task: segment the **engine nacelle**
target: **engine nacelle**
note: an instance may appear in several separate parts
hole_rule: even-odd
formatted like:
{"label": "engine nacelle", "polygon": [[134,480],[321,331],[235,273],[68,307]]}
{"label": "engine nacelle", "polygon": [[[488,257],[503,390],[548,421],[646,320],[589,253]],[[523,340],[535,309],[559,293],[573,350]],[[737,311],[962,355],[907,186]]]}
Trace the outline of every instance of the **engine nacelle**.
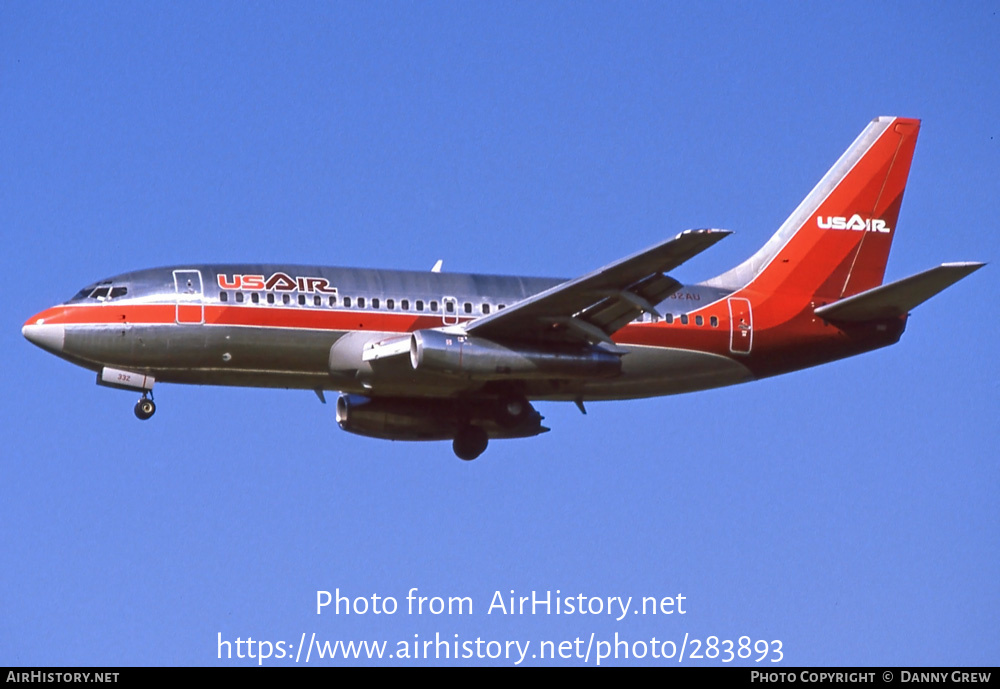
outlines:
{"label": "engine nacelle", "polygon": [[482,338],[451,334],[436,330],[418,330],[411,335],[410,348],[411,365],[415,371],[457,375],[479,380],[501,380],[509,378],[528,379],[573,379],[617,376],[621,371],[621,359],[619,355],[591,347],[567,348],[539,348],[521,347],[513,348]]}
{"label": "engine nacelle", "polygon": [[525,400],[517,398],[480,398],[470,399],[448,398],[371,398],[359,395],[344,394],[337,400],[336,415],[338,424],[343,430],[364,436],[395,440],[442,440],[455,438],[460,430],[469,426],[476,426],[483,429],[489,438],[517,438],[534,436],[550,430],[541,425],[542,416]]}

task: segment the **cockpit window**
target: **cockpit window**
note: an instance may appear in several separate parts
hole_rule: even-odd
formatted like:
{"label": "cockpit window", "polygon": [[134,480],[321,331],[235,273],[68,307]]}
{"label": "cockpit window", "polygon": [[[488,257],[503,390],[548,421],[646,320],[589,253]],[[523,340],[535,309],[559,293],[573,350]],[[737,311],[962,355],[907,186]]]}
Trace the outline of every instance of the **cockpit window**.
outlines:
{"label": "cockpit window", "polygon": [[104,300],[124,297],[128,292],[127,286],[112,286],[111,281],[105,281],[91,285],[79,291],[70,301],[78,301],[86,299]]}

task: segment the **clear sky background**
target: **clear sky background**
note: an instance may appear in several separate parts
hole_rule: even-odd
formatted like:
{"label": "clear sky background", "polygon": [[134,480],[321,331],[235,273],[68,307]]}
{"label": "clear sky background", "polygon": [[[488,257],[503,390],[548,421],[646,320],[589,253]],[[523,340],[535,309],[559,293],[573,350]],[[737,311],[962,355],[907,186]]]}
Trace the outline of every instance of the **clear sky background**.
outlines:
{"label": "clear sky background", "polygon": [[[996,298],[1000,216],[1000,3],[926,3],[61,3],[7,2],[0,6],[0,212],[5,282],[0,338],[6,356],[0,411],[0,665],[234,664],[255,661],[217,660],[217,636],[299,644],[302,633],[332,640],[466,640],[586,640],[763,639],[781,641],[785,665],[996,665],[1000,657],[1000,493]],[[552,432],[534,439],[496,442],[475,463],[457,461],[448,443],[394,443],[347,435],[312,392],[157,386],[155,419],[140,423],[131,413],[136,395],[95,386],[92,374],[47,354],[21,338],[24,320],[98,279],[139,268],[199,262],[291,262],[423,270],[443,258],[445,270],[573,277],[692,227],[723,227],[737,233],[673,273],[681,281],[696,282],[728,269],[761,246],[868,122],[878,114],[918,117],[923,123],[886,276],[894,280],[949,260],[994,262],[915,311],[899,345],[846,361],[744,386],[676,397],[590,405],[585,417],[571,404],[539,403]],[[561,591],[560,596],[685,596],[685,615],[487,615],[494,591]],[[396,615],[315,615],[316,591],[338,589],[350,596],[393,596],[401,603]],[[404,598],[412,586],[423,596],[471,596],[473,615],[408,615]]]}

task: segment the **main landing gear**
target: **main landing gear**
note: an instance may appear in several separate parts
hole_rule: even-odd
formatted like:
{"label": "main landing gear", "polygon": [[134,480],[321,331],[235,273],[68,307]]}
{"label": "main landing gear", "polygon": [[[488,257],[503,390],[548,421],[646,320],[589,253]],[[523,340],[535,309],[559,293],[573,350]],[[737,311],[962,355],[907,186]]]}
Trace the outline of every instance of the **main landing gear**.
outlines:
{"label": "main landing gear", "polygon": [[461,429],[453,440],[453,450],[457,457],[468,462],[478,457],[486,450],[488,443],[488,435],[483,429],[477,426],[468,425]]}
{"label": "main landing gear", "polygon": [[153,399],[144,392],[142,398],[135,404],[134,411],[136,417],[141,420],[146,420],[152,417],[156,409]]}
{"label": "main landing gear", "polygon": [[[500,437],[525,437],[510,432],[525,423],[534,410],[527,399],[518,395],[506,395],[500,397],[486,415],[487,420],[499,425],[502,430]],[[488,448],[489,435],[486,430],[469,419],[458,431],[453,441],[453,450],[458,458],[468,461],[476,459]]]}

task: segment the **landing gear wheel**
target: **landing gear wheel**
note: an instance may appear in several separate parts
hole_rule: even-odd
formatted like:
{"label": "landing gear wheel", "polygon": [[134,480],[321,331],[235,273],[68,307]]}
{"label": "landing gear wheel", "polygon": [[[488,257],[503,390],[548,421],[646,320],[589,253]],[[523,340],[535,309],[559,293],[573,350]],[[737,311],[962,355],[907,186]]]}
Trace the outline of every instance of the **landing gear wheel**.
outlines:
{"label": "landing gear wheel", "polygon": [[134,411],[136,417],[141,420],[147,420],[154,415],[156,408],[155,404],[152,399],[144,397],[135,404]]}
{"label": "landing gear wheel", "polygon": [[523,397],[512,395],[510,396],[504,396],[500,398],[497,409],[497,420],[500,425],[506,428],[512,428],[518,425],[527,415],[531,406],[529,402]]}
{"label": "landing gear wheel", "polygon": [[488,437],[486,433],[483,429],[476,426],[466,426],[460,430],[453,442],[453,449],[456,456],[463,460],[468,461],[474,460],[478,457],[486,450],[488,443]]}

